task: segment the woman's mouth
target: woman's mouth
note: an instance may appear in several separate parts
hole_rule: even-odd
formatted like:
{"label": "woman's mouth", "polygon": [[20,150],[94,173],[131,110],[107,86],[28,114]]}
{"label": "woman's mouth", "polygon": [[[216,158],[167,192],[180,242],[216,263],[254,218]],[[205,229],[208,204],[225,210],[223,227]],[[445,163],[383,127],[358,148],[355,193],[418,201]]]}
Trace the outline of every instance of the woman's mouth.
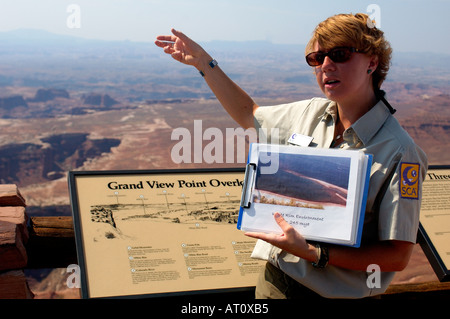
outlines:
{"label": "woman's mouth", "polygon": [[339,80],[331,79],[324,81],[324,83],[325,87],[329,88],[333,88],[337,86],[340,82]]}

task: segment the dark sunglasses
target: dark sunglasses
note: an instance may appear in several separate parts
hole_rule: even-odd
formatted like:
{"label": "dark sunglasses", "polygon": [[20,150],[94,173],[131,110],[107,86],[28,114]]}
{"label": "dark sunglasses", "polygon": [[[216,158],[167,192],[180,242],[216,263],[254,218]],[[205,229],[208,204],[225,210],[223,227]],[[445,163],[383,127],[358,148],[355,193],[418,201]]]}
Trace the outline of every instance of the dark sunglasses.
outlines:
{"label": "dark sunglasses", "polygon": [[333,62],[338,63],[343,63],[347,61],[351,58],[353,52],[360,52],[358,49],[350,47],[337,47],[332,49],[325,53],[320,51],[309,53],[306,57],[306,61],[309,65],[314,67],[322,65],[324,61],[325,57],[329,57]]}

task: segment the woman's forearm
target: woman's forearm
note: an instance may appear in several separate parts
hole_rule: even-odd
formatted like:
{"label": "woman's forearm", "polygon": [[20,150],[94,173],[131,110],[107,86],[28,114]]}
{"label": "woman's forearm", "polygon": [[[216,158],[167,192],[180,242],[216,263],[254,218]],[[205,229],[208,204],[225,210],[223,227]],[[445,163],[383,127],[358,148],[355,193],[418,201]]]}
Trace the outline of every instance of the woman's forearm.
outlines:
{"label": "woman's forearm", "polygon": [[329,264],[349,269],[366,271],[368,266],[374,264],[379,266],[381,271],[387,272],[394,271],[401,271],[406,267],[409,261],[414,245],[413,243],[402,241],[382,241],[369,246],[357,248],[353,248],[342,246],[331,246],[329,249]]}
{"label": "woman's forearm", "polygon": [[[354,270],[367,271],[368,266],[374,264],[378,265],[383,272],[401,271],[407,266],[414,246],[411,242],[395,240],[378,241],[370,245],[365,245],[358,248],[354,248],[345,246],[331,245],[328,248],[328,264],[348,269]],[[272,234],[253,232],[246,233],[247,236],[263,240],[291,254],[315,263],[319,258],[314,246],[310,243],[278,213],[274,213],[275,220],[283,232],[283,234]]]}
{"label": "woman's forearm", "polygon": [[258,106],[249,95],[225,74],[218,64],[212,69],[209,64],[212,59],[209,55],[206,55],[196,66],[199,71],[203,72],[205,81],[224,108],[235,121],[244,128],[249,128],[254,127],[253,116],[254,112],[258,107]]}

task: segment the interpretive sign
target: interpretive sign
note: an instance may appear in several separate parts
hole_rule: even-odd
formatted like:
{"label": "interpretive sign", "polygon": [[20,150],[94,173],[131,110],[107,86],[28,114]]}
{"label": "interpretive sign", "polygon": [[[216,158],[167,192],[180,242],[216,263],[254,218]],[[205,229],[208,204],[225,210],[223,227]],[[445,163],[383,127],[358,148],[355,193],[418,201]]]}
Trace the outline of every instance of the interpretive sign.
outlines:
{"label": "interpretive sign", "polygon": [[450,181],[450,166],[430,166],[423,185],[421,211],[419,235],[418,240],[423,250],[440,281],[450,281]]}
{"label": "interpretive sign", "polygon": [[236,228],[244,174],[243,169],[187,170],[69,172],[69,184],[82,286],[82,298],[96,298],[154,296],[199,292],[240,290],[254,287],[263,263],[250,257],[256,241],[246,236]]}

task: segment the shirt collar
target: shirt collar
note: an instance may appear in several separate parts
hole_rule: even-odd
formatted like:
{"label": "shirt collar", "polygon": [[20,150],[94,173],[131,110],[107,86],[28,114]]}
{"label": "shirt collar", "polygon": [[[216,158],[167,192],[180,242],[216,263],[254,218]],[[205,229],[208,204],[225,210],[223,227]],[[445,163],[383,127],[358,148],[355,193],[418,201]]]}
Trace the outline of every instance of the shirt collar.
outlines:
{"label": "shirt collar", "polygon": [[337,106],[336,102],[330,100],[326,108],[325,109],[323,114],[318,117],[324,120],[327,120],[330,115],[334,120],[336,120],[337,112]]}
{"label": "shirt collar", "polygon": [[361,117],[351,126],[354,132],[364,145],[366,145],[380,129],[391,114],[385,104],[381,100],[365,114]]}
{"label": "shirt collar", "polygon": [[[370,110],[361,117],[351,126],[351,130],[346,130],[351,134],[357,135],[353,137],[355,143],[360,140],[365,146],[369,142],[382,126],[391,114],[385,104],[380,100],[370,109]],[[323,114],[318,117],[324,119],[322,120],[327,120],[330,115],[334,120],[337,114],[337,105],[334,101],[330,101]]]}

